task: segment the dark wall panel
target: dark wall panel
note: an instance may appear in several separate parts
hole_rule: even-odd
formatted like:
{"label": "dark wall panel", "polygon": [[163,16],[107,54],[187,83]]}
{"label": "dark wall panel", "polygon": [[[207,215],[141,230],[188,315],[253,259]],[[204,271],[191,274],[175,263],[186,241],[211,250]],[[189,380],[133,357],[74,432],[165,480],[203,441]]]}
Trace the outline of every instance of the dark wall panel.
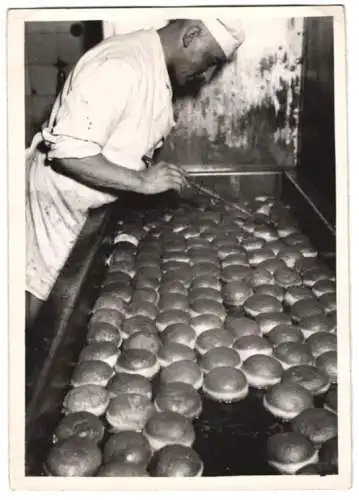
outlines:
{"label": "dark wall panel", "polygon": [[306,18],[304,26],[304,65],[302,89],[302,105],[300,125],[299,165],[298,174],[313,190],[313,196],[317,197],[322,209],[333,224],[335,223],[335,125],[334,102],[334,83],[333,22],[332,18]]}

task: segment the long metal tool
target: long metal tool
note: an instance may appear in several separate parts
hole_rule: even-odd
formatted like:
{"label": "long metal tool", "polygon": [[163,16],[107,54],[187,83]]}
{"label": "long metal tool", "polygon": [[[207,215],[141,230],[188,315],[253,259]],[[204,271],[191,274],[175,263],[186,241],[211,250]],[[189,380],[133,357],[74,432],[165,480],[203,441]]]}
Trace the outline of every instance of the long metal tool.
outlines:
{"label": "long metal tool", "polygon": [[[186,176],[186,181],[188,186],[204,194],[212,200],[215,200],[220,202],[227,207],[232,208],[241,213],[246,217],[253,215],[247,210],[233,202],[230,202],[214,191],[199,184],[191,179],[190,181]],[[152,158],[145,156],[142,158],[147,167],[154,165],[154,162]]]}
{"label": "long metal tool", "polygon": [[230,202],[214,191],[201,185],[194,181],[187,178],[187,182],[189,186],[204,194],[210,198],[220,202],[227,207],[232,208],[242,213],[246,217],[253,215],[248,211],[234,202]]}

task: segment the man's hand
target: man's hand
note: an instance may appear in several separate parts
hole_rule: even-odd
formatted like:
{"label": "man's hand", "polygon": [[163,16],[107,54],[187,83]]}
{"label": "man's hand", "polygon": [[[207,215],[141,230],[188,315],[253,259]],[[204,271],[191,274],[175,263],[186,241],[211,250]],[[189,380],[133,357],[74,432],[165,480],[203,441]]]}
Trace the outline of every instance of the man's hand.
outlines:
{"label": "man's hand", "polygon": [[143,192],[146,194],[155,194],[164,192],[173,189],[179,192],[186,183],[186,179],[184,171],[177,166],[164,162],[159,162],[148,169],[147,171],[143,172],[144,180]]}

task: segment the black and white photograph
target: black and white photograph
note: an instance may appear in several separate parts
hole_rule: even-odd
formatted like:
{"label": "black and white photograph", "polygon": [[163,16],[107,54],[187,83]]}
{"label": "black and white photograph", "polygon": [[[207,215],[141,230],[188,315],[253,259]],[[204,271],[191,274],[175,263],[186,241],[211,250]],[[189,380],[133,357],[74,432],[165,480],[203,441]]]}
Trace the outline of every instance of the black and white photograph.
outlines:
{"label": "black and white photograph", "polygon": [[341,489],[350,488],[350,344],[347,254],[347,209],[345,149],[345,23],[343,6],[313,7],[182,7],[10,10],[8,20],[10,43],[7,63],[23,77],[9,80],[11,130],[19,135],[8,164],[18,158],[24,201],[21,213],[25,241],[14,240],[20,254],[18,276],[25,274],[18,293],[24,304],[24,331],[17,331],[16,371],[23,364],[24,388],[16,393],[25,413],[13,439],[21,451],[12,454],[14,484],[54,484],[62,478],[102,478],[105,489],[121,489],[126,480],[156,488],[152,478],[170,478],[186,489],[187,481],[219,478],[251,481],[251,487]]}

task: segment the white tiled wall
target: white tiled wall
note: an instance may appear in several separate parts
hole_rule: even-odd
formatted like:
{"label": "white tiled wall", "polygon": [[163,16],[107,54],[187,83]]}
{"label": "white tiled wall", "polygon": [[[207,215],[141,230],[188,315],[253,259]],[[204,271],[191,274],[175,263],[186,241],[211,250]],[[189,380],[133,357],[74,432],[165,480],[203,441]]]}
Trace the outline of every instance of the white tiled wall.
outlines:
{"label": "white tiled wall", "polygon": [[57,72],[57,68],[49,64],[37,65],[30,66],[30,79],[32,92],[34,96],[53,96],[56,94]]}
{"label": "white tiled wall", "polygon": [[57,57],[56,50],[56,38],[58,38],[51,33],[33,33],[27,34],[25,46],[26,50],[26,55],[25,53],[26,60],[29,65],[38,64],[51,64],[56,61]]}
{"label": "white tiled wall", "polygon": [[75,63],[81,56],[83,52],[83,41],[82,37],[74,37],[70,35],[69,37],[68,33],[56,33],[56,41],[57,55],[63,60],[69,63]]}
{"label": "white tiled wall", "polygon": [[26,126],[26,141],[28,145],[33,135],[49,113],[56,96],[57,77],[58,71],[55,65],[59,58],[68,65],[66,70],[66,75],[83,53],[83,36],[75,37],[70,31],[73,22],[32,22],[25,24],[25,63],[26,67],[25,78]]}
{"label": "white tiled wall", "polygon": [[73,22],[69,21],[62,21],[40,22],[29,22],[25,24],[25,33],[69,33]]}

